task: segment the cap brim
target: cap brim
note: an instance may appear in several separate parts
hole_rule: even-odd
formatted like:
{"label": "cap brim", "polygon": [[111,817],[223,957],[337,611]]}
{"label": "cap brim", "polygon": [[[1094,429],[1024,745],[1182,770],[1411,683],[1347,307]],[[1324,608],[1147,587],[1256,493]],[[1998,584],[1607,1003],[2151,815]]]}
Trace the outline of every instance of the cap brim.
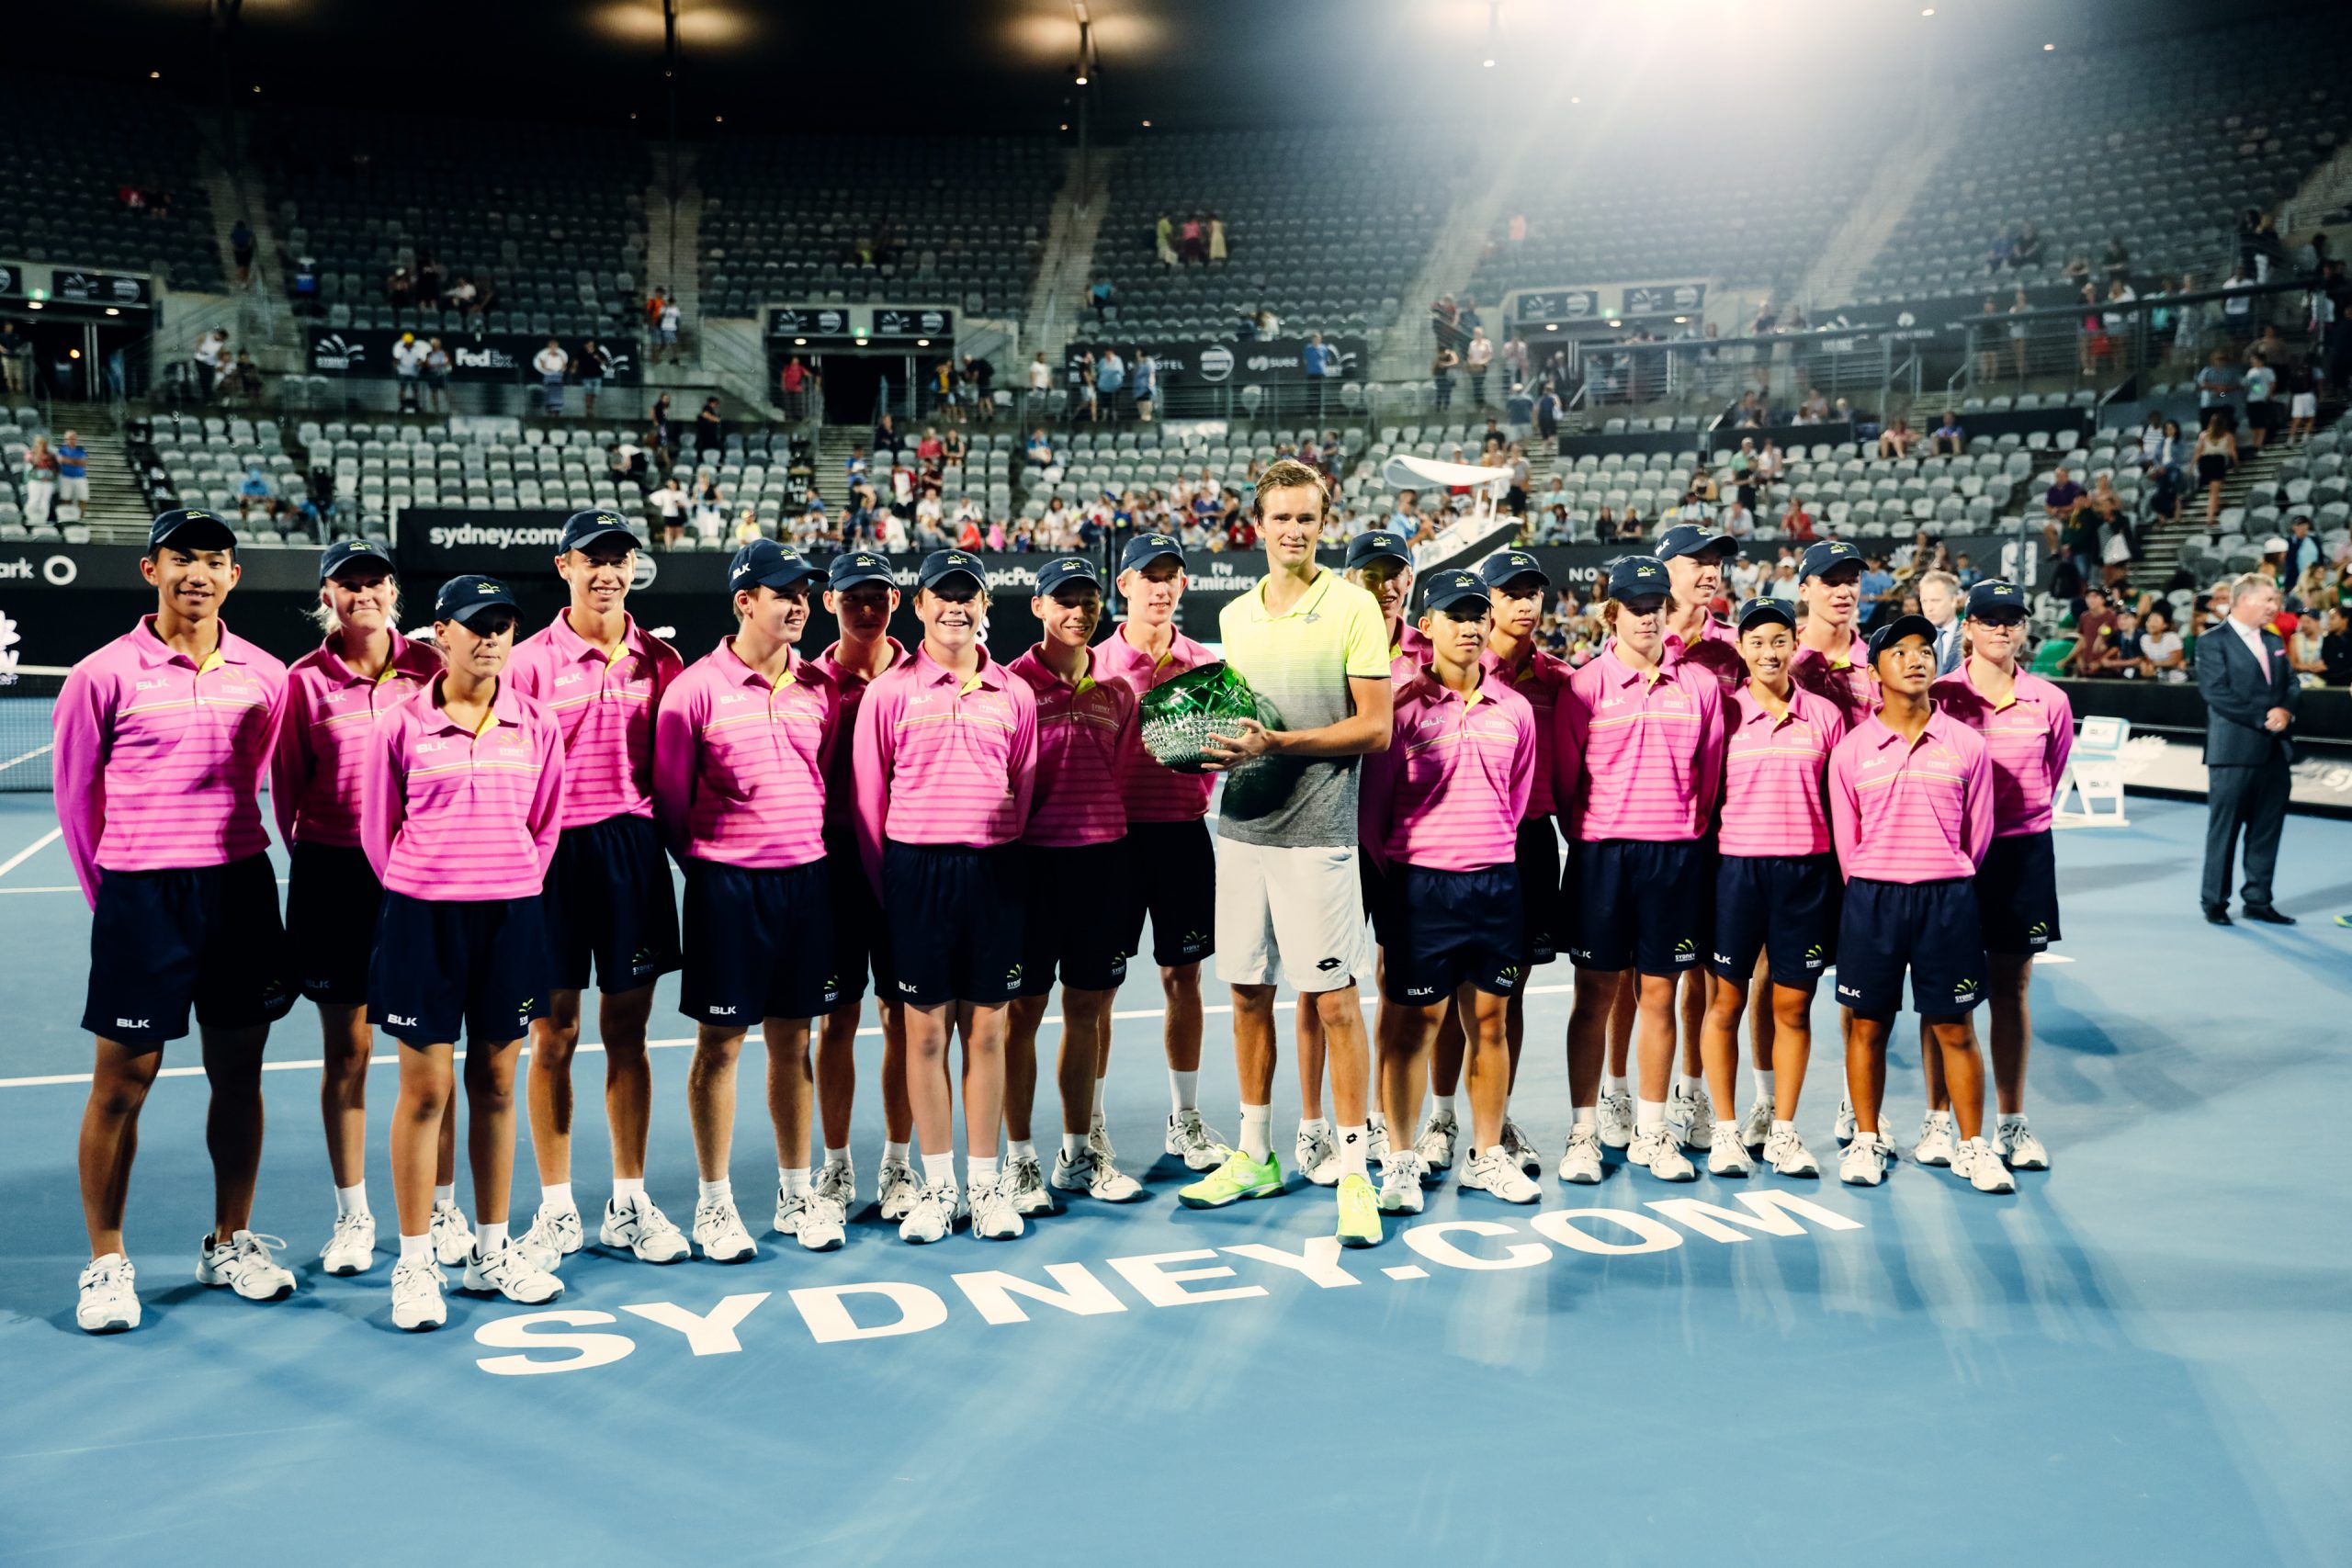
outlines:
{"label": "cap brim", "polygon": [[1424,606],[1427,611],[1453,614],[1466,607],[1475,606],[1481,612],[1491,612],[1492,599],[1486,594],[1472,594],[1464,592],[1444,599],[1431,602]]}
{"label": "cap brim", "polygon": [[519,608],[511,598],[498,597],[470,603],[453,608],[443,619],[453,620],[462,625],[467,625],[485,612],[495,609],[519,615]]}
{"label": "cap brim", "polygon": [[600,528],[588,534],[583,537],[567,544],[563,547],[567,551],[575,550],[584,551],[602,540],[612,537],[628,539],[630,548],[638,547],[639,542],[633,531],[624,526]]}
{"label": "cap brim", "polygon": [[152,548],[169,547],[184,549],[232,549],[236,543],[234,532],[229,525],[216,518],[186,520],[153,544]]}
{"label": "cap brim", "polygon": [[968,569],[957,567],[921,579],[920,586],[925,588],[935,588],[959,578],[968,580],[976,587],[985,587],[984,582],[979,574]]}
{"label": "cap brim", "polygon": [[322,572],[321,581],[324,581],[339,576],[356,565],[374,567],[390,572],[393,568],[393,562],[389,555],[372,549],[353,551],[345,555],[331,568]]}
{"label": "cap brim", "polygon": [[1181,547],[1170,546],[1153,549],[1123,561],[1121,570],[1139,570],[1163,558],[1176,559],[1181,565],[1184,563],[1185,558]]}

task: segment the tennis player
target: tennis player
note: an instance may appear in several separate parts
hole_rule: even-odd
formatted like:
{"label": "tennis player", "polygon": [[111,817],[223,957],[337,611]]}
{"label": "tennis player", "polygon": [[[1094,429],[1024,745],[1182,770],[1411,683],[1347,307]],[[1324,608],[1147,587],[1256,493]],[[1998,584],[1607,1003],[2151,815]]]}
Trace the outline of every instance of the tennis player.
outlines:
{"label": "tennis player", "polygon": [[363,769],[360,829],[364,852],[385,890],[368,985],[368,1018],[401,1043],[400,1089],[389,1133],[401,1248],[391,1280],[392,1323],[403,1331],[433,1330],[447,1320],[431,1233],[437,1138],[454,1088],[455,1044],[462,1027],[476,1235],[461,1286],[536,1305],[561,1295],[553,1254],[508,1238],[518,1042],[546,1011],[547,942],[540,890],[559,839],[564,758],[555,722],[503,677],[513,651],[517,608],[504,584],[484,576],[460,576],[441,588],[433,615],[446,670],[378,718]]}
{"label": "tennis player", "polygon": [[[366,1190],[366,1089],[374,1034],[366,1016],[367,986],[383,891],[359,841],[360,784],[376,718],[441,672],[437,650],[401,637],[395,626],[400,590],[387,547],[364,538],[338,541],[322,552],[317,618],[324,640],[290,668],[285,713],[269,768],[272,807],[289,855],[288,925],[295,975],[302,993],[318,1006],[323,1036],[322,1109],[336,1205],[334,1227],[320,1256],[326,1274],[349,1277],[373,1267],[376,1229]],[[461,1265],[472,1248],[471,1232],[454,1200],[455,1100],[440,1130],[432,1227],[435,1254],[443,1265]]]}
{"label": "tennis player", "polygon": [[[1172,1101],[1162,1145],[1195,1171],[1212,1170],[1221,1160],[1222,1138],[1204,1124],[1198,1108],[1198,1076],[1204,1030],[1200,964],[1214,950],[1216,855],[1205,817],[1216,781],[1212,774],[1182,774],[1160,764],[1143,749],[1138,728],[1125,773],[1127,830],[1136,893],[1125,905],[1131,927],[1124,945],[1130,957],[1140,953],[1143,920],[1148,917],[1164,1000],[1163,1038]],[[1123,680],[1138,698],[1166,680],[1215,660],[1209,649],[1179,631],[1175,617],[1188,581],[1185,558],[1175,537],[1149,533],[1131,539],[1122,552],[1116,582],[1129,614],[1094,650],[1096,680]]]}
{"label": "tennis player", "polygon": [[1826,777],[1833,837],[1846,884],[1840,919],[1836,989],[1853,1017],[1846,1064],[1858,1129],[1840,1159],[1839,1179],[1853,1185],[1878,1186],[1895,1153],[1881,1130],[1886,1044],[1908,971],[1913,1001],[1937,1047],[1962,1135],[1951,1168],[1982,1192],[2012,1192],[2013,1179],[1982,1133],[1983,1067],[1970,1016],[1984,995],[1984,950],[1976,894],[1976,874],[1991,841],[1995,819],[1993,767],[1983,738],[1934,703],[1935,627],[1921,615],[1904,615],[1875,630],[1868,643],[1868,662],[1880,686],[1881,706],[1834,748]]}
{"label": "tennis player", "polygon": [[1023,861],[1016,842],[1029,821],[1038,756],[1036,704],[1030,686],[989,657],[979,637],[989,600],[977,555],[947,549],[923,558],[914,608],[925,634],[913,655],[874,682],[858,711],[854,760],[859,852],[887,919],[897,992],[907,1012],[909,1094],[922,1150],[924,1188],[899,1228],[902,1239],[919,1244],[942,1240],[968,1212],[953,1158],[954,1097],[946,1076],[950,1037],[962,1035],[969,1218],[982,1239],[1017,1238],[1025,1228],[999,1179],[1006,1009],[1023,985]]}
{"label": "tennis player", "polygon": [[1250,718],[1235,722],[1236,734],[1211,736],[1210,765],[1224,769],[1252,761],[1260,765],[1227,784],[1221,808],[1216,946],[1218,973],[1233,988],[1236,1051],[1241,1098],[1240,1144],[1213,1173],[1179,1192],[1187,1206],[1207,1208],[1279,1193],[1283,1175],[1270,1150],[1271,1092],[1277,1056],[1272,1013],[1277,969],[1317,1014],[1327,1043],[1339,1128],[1338,1238],[1343,1246],[1374,1247],[1382,1237],[1377,1195],[1366,1175],[1370,1056],[1357,987],[1374,971],[1358,882],[1357,757],[1386,750],[1392,720],[1390,655],[1375,599],[1316,561],[1328,501],[1320,474],[1293,460],[1271,464],[1256,485],[1253,506],[1269,568],[1257,585],[1221,612],[1221,637],[1227,661],[1295,728],[1274,732]]}
{"label": "tennis player", "polygon": [[[1419,626],[1430,650],[1414,678],[1396,683],[1390,746],[1365,761],[1360,811],[1364,849],[1381,863],[1383,903],[1375,917],[1385,953],[1379,1070],[1392,1125],[1418,1126],[1422,1082],[1441,1024],[1450,1012],[1468,1018],[1473,1143],[1463,1185],[1515,1203],[1534,1201],[1541,1190],[1502,1143],[1502,1128],[1510,1079],[1505,1021],[1510,998],[1522,984],[1525,913],[1518,883],[1517,845],[1539,751],[1533,708],[1501,676],[1482,665],[1490,617],[1490,588],[1477,573],[1451,570],[1431,577]],[[1387,1157],[1378,1202],[1385,1213],[1419,1213],[1428,1168],[1415,1146]]]}
{"label": "tennis player", "polygon": [[1043,640],[1012,661],[1009,671],[1034,694],[1037,738],[1036,784],[1022,841],[1026,895],[1021,986],[1009,1009],[1005,1064],[1005,1115],[1009,1145],[1004,1179],[1012,1206],[1024,1216],[1048,1212],[1053,1206],[1032,1140],[1030,1120],[1037,1077],[1036,1039],[1057,976],[1062,985],[1062,1021],[1057,1073],[1064,1128],[1050,1179],[1054,1190],[1086,1193],[1103,1201],[1130,1203],[1146,1196],[1140,1182],[1119,1170],[1102,1130],[1102,1086],[1107,1074],[1112,1002],[1125,976],[1130,931],[1137,924],[1122,907],[1086,908],[1087,900],[1133,900],[1138,892],[1123,797],[1129,761],[1137,747],[1137,696],[1125,682],[1103,680],[1090,643],[1101,619],[1101,575],[1082,556],[1052,558],[1036,572],[1031,606],[1043,630]]}
{"label": "tennis player", "polygon": [[1574,1125],[1557,1171],[1564,1182],[1596,1183],[1602,1174],[1597,1105],[1609,1017],[1623,971],[1638,974],[1636,1129],[1627,1156],[1664,1180],[1690,1180],[1696,1174],[1665,1120],[1674,1055],[1674,994],[1680,974],[1699,963],[1702,877],[1709,873],[1705,842],[1721,783],[1723,739],[1720,684],[1712,672],[1688,662],[1665,663],[1664,620],[1673,608],[1666,567],[1654,557],[1634,556],[1611,565],[1603,615],[1614,635],[1600,655],[1575,672],[1557,707],[1555,796],[1565,804],[1571,843],[1566,917],[1575,926],[1567,953],[1579,973],[1567,1034]]}
{"label": "tennis player", "polygon": [[684,873],[684,957],[679,1010],[695,1022],[696,1043],[688,1076],[688,1105],[700,1180],[691,1237],[710,1260],[744,1262],[757,1252],[733,1199],[729,1168],[740,1055],[752,1020],[759,1019],[767,1055],[767,1100],[778,1158],[775,1230],[815,1252],[841,1247],[845,1214],[831,1198],[812,1191],[809,1158],[813,1088],[809,1055],[810,1023],[836,1001],[824,841],[825,761],[833,743],[838,699],[831,682],[796,650],[808,625],[811,587],[825,572],[774,540],[746,543],[731,559],[728,580],[738,628],[673,682],[656,716],[653,789],[658,823]]}
{"label": "tennis player", "polygon": [[[1716,1104],[1736,1106],[1736,1033],[1761,957],[1776,1027],[1769,1041],[1758,1041],[1758,1077],[1774,1095],[1763,1156],[1781,1176],[1807,1177],[1820,1174],[1793,1123],[1809,1055],[1811,1008],[1820,979],[1836,956],[1840,887],[1825,803],[1824,780],[1829,755],[1845,730],[1837,710],[1826,699],[1795,686],[1788,674],[1795,646],[1794,616],[1781,601],[1760,596],[1743,606],[1737,621],[1739,650],[1749,674],[1727,701],[1725,784],[1718,821],[1711,966],[1713,985],[1703,1046]],[[1719,1119],[1709,1149],[1709,1170],[1715,1175],[1746,1175],[1751,1165],[1739,1124]]]}
{"label": "tennis player", "polygon": [[813,1188],[847,1213],[856,1203],[856,1182],[850,1137],[857,1075],[854,1050],[870,972],[883,1044],[880,1071],[886,1141],[876,1177],[881,1216],[893,1223],[904,1219],[920,1195],[922,1184],[911,1160],[912,1116],[905,1085],[905,1009],[896,994],[887,926],[857,853],[852,744],[857,709],[872,682],[910,656],[888,628],[902,600],[892,568],[880,554],[856,549],[834,557],[823,601],[838,627],[839,638],[813,661],[834,685],[838,707],[833,750],[827,768],[826,833],[837,1002],[821,1025],[815,1055],[815,1074],[825,1152]]}
{"label": "tennis player", "polygon": [[185,1037],[193,1008],[211,1095],[206,1134],[214,1171],[215,1226],[198,1246],[198,1280],[254,1301],[281,1301],[297,1288],[294,1275],[275,1260],[272,1242],[249,1229],[263,1137],[262,1055],[269,1027],[296,999],[257,793],[280,723],[288,672],[281,663],[226,629],[219,612],[240,578],[232,529],[210,513],[178,509],[154,518],[140,573],[156,593],[156,612],[74,666],[54,705],[53,783],[64,847],[94,914],[84,1028],[95,1036],[94,1074],[78,1135],[78,1176],[92,1260],[80,1276],[76,1324],[92,1334],[137,1328],[141,1311],[121,1231],[141,1111],[168,1042]]}
{"label": "tennis player", "polygon": [[636,564],[637,537],[616,512],[574,513],[563,527],[556,564],[571,599],[550,625],[515,646],[509,679],[518,694],[540,704],[562,735],[565,754],[562,833],[548,876],[545,908],[553,968],[545,1018],[534,1025],[528,1100],[542,1200],[527,1239],[560,1257],[579,1249],[584,1235],[571,1186],[572,1059],[579,1041],[581,994],[593,976],[597,983],[614,1182],[598,1240],[649,1262],[670,1263],[690,1256],[690,1243],[647,1194],[644,1177],[653,1087],[645,1044],[655,980],[679,964],[676,905],[651,799],[654,714],[663,693],[684,668],[676,650],[635,623],[625,607]]}

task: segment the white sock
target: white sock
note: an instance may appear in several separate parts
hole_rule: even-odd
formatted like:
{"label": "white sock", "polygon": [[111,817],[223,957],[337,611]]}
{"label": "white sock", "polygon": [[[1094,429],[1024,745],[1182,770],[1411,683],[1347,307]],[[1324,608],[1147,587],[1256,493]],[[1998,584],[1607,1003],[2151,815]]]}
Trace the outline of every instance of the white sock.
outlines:
{"label": "white sock", "polygon": [[1597,1126],[1597,1108],[1594,1104],[1573,1107],[1572,1128],[1590,1127]]}
{"label": "white sock", "polygon": [[1716,1137],[1736,1140],[1738,1134],[1739,1122],[1735,1119],[1717,1118],[1713,1123]]}
{"label": "white sock", "polygon": [[433,1261],[432,1239],[429,1234],[413,1236],[403,1235],[400,1236],[400,1262],[404,1263],[428,1263]]}
{"label": "white sock", "polygon": [[[1034,1139],[1009,1140],[1006,1157],[1008,1163],[1026,1157],[1034,1161],[1036,1157]],[[1069,1137],[1065,1134],[1065,1146]]]}
{"label": "white sock", "polygon": [[784,1196],[805,1195],[810,1191],[810,1173],[806,1168],[785,1168],[780,1166],[777,1170],[779,1193]]}
{"label": "white sock", "polygon": [[1775,1096],[1775,1075],[1773,1071],[1758,1069],[1753,1075],[1757,1097],[1767,1103],[1772,1102]]}
{"label": "white sock", "polygon": [[891,1143],[886,1141],[883,1156],[883,1163],[888,1164],[891,1163],[910,1164],[910,1145],[907,1143]]}
{"label": "white sock", "polygon": [[628,1198],[644,1194],[646,1190],[644,1179],[616,1176],[613,1179],[613,1203],[616,1208],[622,1206]]}
{"label": "white sock", "polygon": [[1675,1076],[1672,1092],[1678,1098],[1695,1099],[1700,1090],[1701,1085],[1700,1079],[1690,1075],[1678,1072]]}
{"label": "white sock", "polygon": [[925,1186],[951,1186],[955,1180],[955,1161],[952,1152],[936,1156],[925,1153],[922,1157]]}
{"label": "white sock", "polygon": [[850,1149],[846,1147],[837,1148],[827,1147],[824,1151],[824,1164],[829,1167],[849,1168],[853,1162]]}
{"label": "white sock", "polygon": [[1387,1120],[1384,1111],[1371,1110],[1367,1114],[1367,1125],[1384,1132],[1387,1131]]}
{"label": "white sock", "polygon": [[1061,1155],[1064,1159],[1074,1162],[1085,1153],[1089,1141],[1088,1134],[1072,1134],[1065,1132],[1061,1140]]}
{"label": "white sock", "polygon": [[1939,1111],[1931,1110],[1928,1112],[1928,1120],[1947,1126],[1952,1125],[1953,1114],[1950,1110]]}
{"label": "white sock", "polygon": [[716,1180],[698,1180],[697,1201],[725,1200],[731,1201],[731,1178],[723,1177]]}
{"label": "white sock", "polygon": [[1771,1122],[1771,1132],[1774,1136],[1794,1132],[1793,1121],[1776,1119]]}
{"label": "white sock", "polygon": [[508,1221],[493,1223],[478,1220],[475,1226],[477,1250],[485,1257],[507,1246],[509,1226]]}
{"label": "white sock", "polygon": [[1433,1095],[1433,1115],[1452,1118],[1455,1116],[1455,1095]]}
{"label": "white sock", "polygon": [[339,1187],[334,1190],[338,1214],[356,1213],[365,1215],[370,1212],[364,1180],[349,1187]]}
{"label": "white sock", "polygon": [[1364,1124],[1352,1124],[1338,1129],[1338,1139],[1342,1175],[1366,1175],[1369,1143],[1368,1127]]}
{"label": "white sock", "polygon": [[454,1204],[455,1183],[445,1185],[436,1185],[434,1189],[434,1201],[435,1207],[447,1204]]}
{"label": "white sock", "polygon": [[1103,1119],[1104,1090],[1107,1078],[1099,1076],[1093,1082],[1091,1107],[1091,1119],[1096,1123],[1101,1123]]}
{"label": "white sock", "polygon": [[1608,1094],[1623,1097],[1630,1097],[1630,1087],[1629,1078],[1623,1075],[1607,1075],[1604,1079],[1604,1089]]}
{"label": "white sock", "polygon": [[[2002,1128],[2023,1128],[2028,1124],[2027,1113],[2001,1113],[1997,1115],[1996,1125]],[[364,1213],[365,1204],[363,1197],[361,1206]]]}
{"label": "white sock", "polygon": [[1182,1071],[1170,1068],[1169,1072],[1172,1113],[1197,1110],[1197,1090],[1198,1070]]}
{"label": "white sock", "polygon": [[1664,1125],[1666,1106],[1664,1102],[1641,1100],[1636,1101],[1636,1132],[1645,1134],[1661,1130]]}
{"label": "white sock", "polygon": [[577,1209],[571,1182],[560,1183],[542,1187],[542,1207],[560,1213],[576,1213]]}
{"label": "white sock", "polygon": [[993,1182],[998,1179],[1000,1167],[999,1156],[968,1156],[967,1161],[968,1180],[971,1186],[976,1188],[983,1183]]}
{"label": "white sock", "polygon": [[1263,1162],[1270,1154],[1271,1111],[1270,1105],[1251,1105],[1245,1103],[1239,1107],[1240,1122],[1239,1142],[1240,1151],[1255,1161]]}

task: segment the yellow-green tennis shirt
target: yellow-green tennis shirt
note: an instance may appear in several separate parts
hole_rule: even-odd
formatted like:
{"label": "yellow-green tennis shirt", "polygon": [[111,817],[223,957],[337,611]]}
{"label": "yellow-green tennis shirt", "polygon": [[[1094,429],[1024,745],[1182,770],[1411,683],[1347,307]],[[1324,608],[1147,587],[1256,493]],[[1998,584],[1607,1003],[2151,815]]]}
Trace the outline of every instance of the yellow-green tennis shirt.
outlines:
{"label": "yellow-green tennis shirt", "polygon": [[[1349,679],[1389,679],[1390,660],[1385,626],[1374,596],[1325,567],[1297,603],[1285,614],[1270,614],[1265,600],[1267,579],[1227,605],[1219,617],[1225,660],[1278,708],[1285,730],[1317,729],[1340,721],[1353,713]],[[1357,844],[1357,758],[1276,761],[1227,785],[1220,812],[1219,833],[1240,841],[1278,846],[1341,847]]]}

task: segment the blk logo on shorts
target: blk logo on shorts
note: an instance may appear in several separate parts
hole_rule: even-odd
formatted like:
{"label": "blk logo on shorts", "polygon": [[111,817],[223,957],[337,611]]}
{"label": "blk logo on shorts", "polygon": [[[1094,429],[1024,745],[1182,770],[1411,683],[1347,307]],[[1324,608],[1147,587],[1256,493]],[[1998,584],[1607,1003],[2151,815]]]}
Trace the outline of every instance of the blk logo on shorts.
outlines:
{"label": "blk logo on shorts", "polygon": [[1860,1000],[1861,994],[1858,987],[1849,986],[1841,982],[1837,988],[1838,995],[1841,998]]}
{"label": "blk logo on shorts", "polygon": [[388,1025],[409,1027],[416,1027],[418,1021],[415,1016],[405,1017],[388,1014],[385,1020]]}
{"label": "blk logo on shorts", "polygon": [[145,1030],[152,1027],[150,1020],[136,1020],[119,1018],[115,1021],[115,1027],[122,1029]]}

